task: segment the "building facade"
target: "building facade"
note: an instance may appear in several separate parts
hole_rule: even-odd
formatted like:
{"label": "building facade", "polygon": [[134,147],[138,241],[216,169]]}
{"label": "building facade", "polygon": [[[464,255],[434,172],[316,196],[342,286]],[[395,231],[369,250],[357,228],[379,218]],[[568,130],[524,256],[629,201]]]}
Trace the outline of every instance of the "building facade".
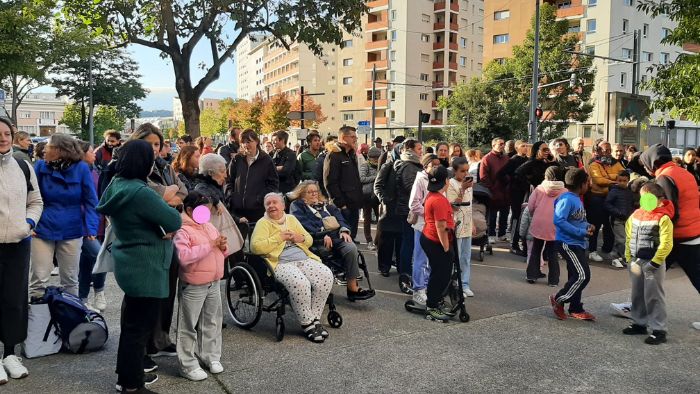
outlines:
{"label": "building facade", "polygon": [[235,51],[234,56],[236,66],[237,80],[237,98],[241,99],[250,100],[257,95],[261,95],[264,91],[262,66],[267,47],[266,42],[266,36],[257,34],[251,34],[243,39],[239,44]]}
{"label": "building facade", "polygon": [[[69,100],[65,97],[58,97],[53,93],[29,93],[22,102],[17,110],[17,120],[16,124],[19,131],[23,131],[28,133],[32,136],[49,136],[55,133],[71,133],[71,131],[67,126],[60,124],[66,106],[70,104]],[[4,104],[9,114],[12,104],[12,96],[7,96]]]}

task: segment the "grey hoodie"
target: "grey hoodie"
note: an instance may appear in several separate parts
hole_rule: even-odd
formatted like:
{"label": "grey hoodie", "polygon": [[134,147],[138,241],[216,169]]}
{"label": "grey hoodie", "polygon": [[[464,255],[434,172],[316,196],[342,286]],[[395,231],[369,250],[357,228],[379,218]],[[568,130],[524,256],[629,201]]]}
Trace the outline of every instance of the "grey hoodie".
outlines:
{"label": "grey hoodie", "polygon": [[27,222],[27,218],[37,224],[43,211],[43,202],[32,164],[27,163],[30,170],[30,181],[34,190],[27,193],[27,184],[24,174],[13,156],[12,150],[4,154],[0,154],[0,224],[0,244],[17,243],[31,235],[31,228]]}

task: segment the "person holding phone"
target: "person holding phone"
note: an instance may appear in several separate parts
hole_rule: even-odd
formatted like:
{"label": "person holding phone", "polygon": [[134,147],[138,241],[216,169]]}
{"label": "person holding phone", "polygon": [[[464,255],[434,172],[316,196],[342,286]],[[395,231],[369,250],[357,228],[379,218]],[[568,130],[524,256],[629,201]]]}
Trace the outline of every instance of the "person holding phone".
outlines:
{"label": "person holding phone", "polygon": [[452,163],[452,168],[454,172],[454,178],[449,180],[446,196],[453,207],[454,222],[458,223],[455,230],[457,249],[462,278],[462,289],[465,297],[473,297],[474,294],[470,287],[471,250],[472,238],[474,231],[472,223],[472,209],[471,204],[473,197],[473,177],[469,176],[469,164],[465,157],[455,157]]}

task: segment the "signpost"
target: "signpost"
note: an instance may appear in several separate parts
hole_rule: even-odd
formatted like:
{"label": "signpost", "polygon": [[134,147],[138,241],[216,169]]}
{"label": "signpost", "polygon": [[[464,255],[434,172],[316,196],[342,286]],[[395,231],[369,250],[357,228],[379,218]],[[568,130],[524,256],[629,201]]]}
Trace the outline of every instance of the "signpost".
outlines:
{"label": "signpost", "polygon": [[300,111],[291,111],[287,114],[287,118],[290,120],[316,120],[316,113],[312,111],[309,111],[303,112],[303,118],[302,116],[302,112]]}

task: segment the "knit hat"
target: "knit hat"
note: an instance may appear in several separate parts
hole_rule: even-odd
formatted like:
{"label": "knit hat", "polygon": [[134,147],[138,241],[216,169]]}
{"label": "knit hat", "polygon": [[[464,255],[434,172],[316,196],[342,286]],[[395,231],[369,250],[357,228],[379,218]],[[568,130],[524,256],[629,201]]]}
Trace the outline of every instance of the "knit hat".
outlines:
{"label": "knit hat", "polygon": [[368,153],[368,157],[371,158],[379,158],[381,155],[381,150],[375,147],[373,147],[369,149]]}
{"label": "knit hat", "polygon": [[448,177],[448,173],[447,169],[442,166],[435,166],[429,174],[429,182],[427,188],[428,191],[433,192],[437,192],[441,190],[445,185]]}

